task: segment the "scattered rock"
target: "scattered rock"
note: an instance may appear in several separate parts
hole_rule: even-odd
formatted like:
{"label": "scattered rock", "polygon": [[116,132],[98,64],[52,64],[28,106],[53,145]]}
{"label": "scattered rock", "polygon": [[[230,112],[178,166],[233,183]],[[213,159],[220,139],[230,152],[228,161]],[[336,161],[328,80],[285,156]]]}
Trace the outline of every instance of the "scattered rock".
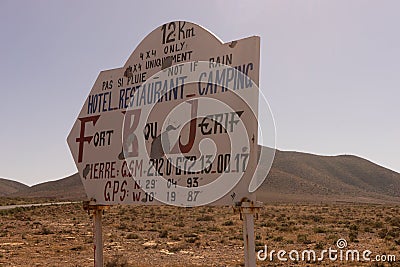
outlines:
{"label": "scattered rock", "polygon": [[167,255],[173,255],[174,253],[173,252],[169,252],[169,251],[165,249],[161,249],[160,252]]}
{"label": "scattered rock", "polygon": [[155,248],[159,245],[154,241],[150,241],[143,243],[144,248]]}

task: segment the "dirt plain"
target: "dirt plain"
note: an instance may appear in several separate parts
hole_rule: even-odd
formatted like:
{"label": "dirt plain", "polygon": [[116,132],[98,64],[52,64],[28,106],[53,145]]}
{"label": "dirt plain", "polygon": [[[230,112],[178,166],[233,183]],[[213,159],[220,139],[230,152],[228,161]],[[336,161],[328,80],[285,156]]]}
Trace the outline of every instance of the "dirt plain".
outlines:
{"label": "dirt plain", "polygon": [[[234,211],[232,207],[203,207],[191,208],[128,206],[114,206],[104,212],[103,221],[104,247],[104,261],[106,267],[132,266],[244,266],[243,253],[242,224],[239,213]],[[314,250],[319,254],[323,249],[338,249],[336,243],[341,237],[347,241],[347,249],[363,251],[368,249],[372,252],[371,259],[378,255],[395,256],[397,261],[387,262],[331,261],[326,257],[321,261],[295,260],[279,261],[275,252],[273,260],[257,261],[257,266],[400,266],[400,206],[392,205],[342,204],[266,204],[255,222],[256,240],[256,252],[268,246],[268,254],[273,250],[297,251]],[[12,209],[0,211],[0,266],[93,266],[94,261],[93,244],[93,224],[91,215],[84,211],[81,203],[74,204]]]}

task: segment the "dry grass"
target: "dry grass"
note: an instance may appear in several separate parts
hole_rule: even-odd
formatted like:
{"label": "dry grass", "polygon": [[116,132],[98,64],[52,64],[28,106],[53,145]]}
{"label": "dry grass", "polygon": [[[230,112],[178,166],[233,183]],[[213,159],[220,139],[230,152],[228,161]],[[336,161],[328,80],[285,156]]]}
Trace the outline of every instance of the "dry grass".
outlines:
{"label": "dry grass", "polygon": [[[243,266],[243,255],[242,224],[237,213],[227,207],[204,207],[183,209],[170,207],[116,206],[105,212],[103,221],[105,266]],[[336,248],[335,243],[338,238],[345,238],[348,242],[348,248],[362,250],[369,249],[375,254],[394,254],[400,263],[400,206],[364,205],[282,205],[266,205],[256,221],[256,241],[257,249],[262,249],[265,243],[271,249],[297,250],[310,249],[318,250],[331,248]],[[0,266],[93,266],[92,224],[91,217],[83,210],[81,204],[28,208],[21,208],[0,212]],[[336,266],[331,262],[325,261],[320,263],[292,262],[292,266]],[[359,263],[336,264],[338,266],[400,266],[399,264],[386,265]],[[272,262],[258,262],[259,266],[289,266],[276,260]]]}

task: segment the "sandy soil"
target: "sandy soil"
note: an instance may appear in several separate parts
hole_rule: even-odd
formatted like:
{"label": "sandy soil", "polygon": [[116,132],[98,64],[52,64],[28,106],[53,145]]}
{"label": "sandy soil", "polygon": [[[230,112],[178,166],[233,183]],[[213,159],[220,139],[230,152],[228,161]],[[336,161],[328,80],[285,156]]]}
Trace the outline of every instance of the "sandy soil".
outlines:
{"label": "sandy soil", "polygon": [[[105,266],[243,266],[242,222],[238,213],[227,207],[205,207],[184,209],[172,207],[115,206],[104,212],[103,220]],[[256,222],[256,251],[264,249],[267,244],[269,254],[273,250],[284,250],[288,253],[292,250],[302,251],[310,248],[318,253],[325,249],[337,249],[336,241],[343,237],[347,242],[347,249],[363,251],[369,249],[374,257],[378,255],[395,255],[397,262],[387,263],[330,260],[326,258],[322,261],[279,261],[275,252],[273,260],[257,261],[258,266],[400,266],[400,206],[364,205],[299,205],[277,204],[265,206]],[[43,206],[0,211],[0,266],[93,266],[94,261],[92,232],[93,228],[91,215],[84,211],[81,204]]]}

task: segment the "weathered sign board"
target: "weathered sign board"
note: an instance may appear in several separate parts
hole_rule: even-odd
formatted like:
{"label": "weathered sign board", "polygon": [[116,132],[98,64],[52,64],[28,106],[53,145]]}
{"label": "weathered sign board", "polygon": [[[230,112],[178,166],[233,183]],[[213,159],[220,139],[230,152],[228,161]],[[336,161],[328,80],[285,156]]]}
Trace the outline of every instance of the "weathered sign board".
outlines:
{"label": "weathered sign board", "polygon": [[98,205],[130,204],[147,205],[170,204],[180,206],[219,205],[231,205],[252,197],[248,187],[254,177],[258,156],[257,127],[260,39],[255,36],[226,43],[221,42],[216,36],[198,25],[184,21],[173,21],[157,28],[144,38],[121,68],[102,71],[95,82],[69,135],[67,140],[88,197]]}

